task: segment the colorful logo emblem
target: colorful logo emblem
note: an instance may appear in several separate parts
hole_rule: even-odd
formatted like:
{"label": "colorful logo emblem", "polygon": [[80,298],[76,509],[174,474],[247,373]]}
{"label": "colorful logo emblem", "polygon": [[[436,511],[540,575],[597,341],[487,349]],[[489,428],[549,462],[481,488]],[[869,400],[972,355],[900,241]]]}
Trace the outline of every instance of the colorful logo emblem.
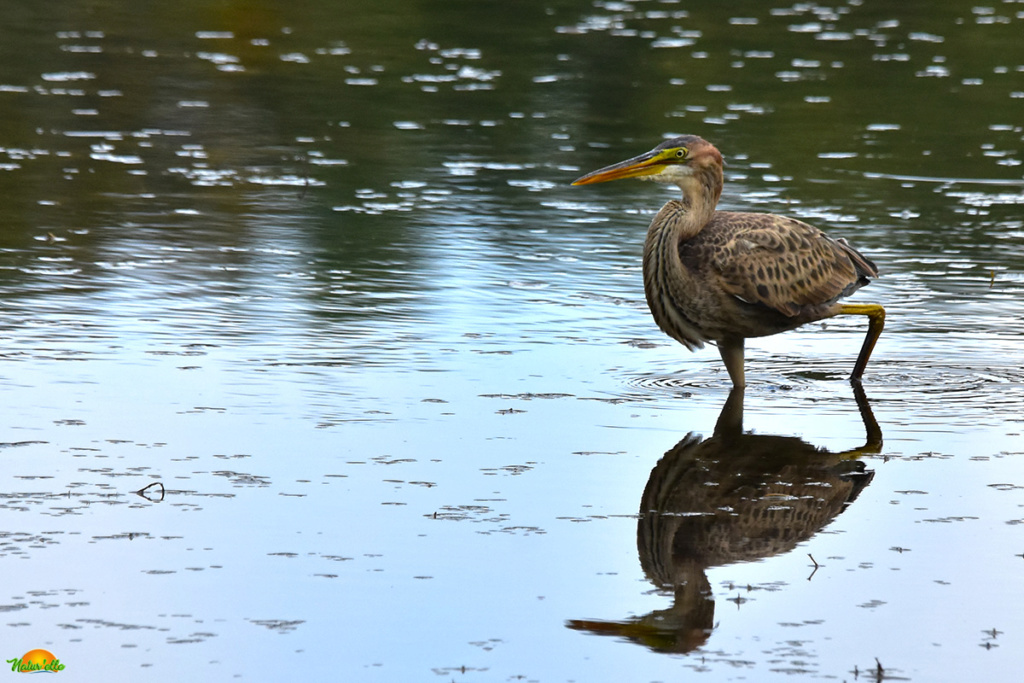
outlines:
{"label": "colorful logo emblem", "polygon": [[42,672],[55,673],[65,669],[65,665],[60,662],[52,653],[44,649],[33,649],[25,654],[20,658],[7,660],[7,663],[12,665],[12,671],[26,673],[38,673]]}

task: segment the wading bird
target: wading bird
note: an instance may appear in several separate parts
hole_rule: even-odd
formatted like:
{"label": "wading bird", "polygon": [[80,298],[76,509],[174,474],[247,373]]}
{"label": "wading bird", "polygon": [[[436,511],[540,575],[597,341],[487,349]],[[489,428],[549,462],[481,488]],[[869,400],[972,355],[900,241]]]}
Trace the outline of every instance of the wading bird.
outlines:
{"label": "wading bird", "polygon": [[669,139],[644,154],[584,175],[572,184],[581,185],[634,177],[679,186],[683,199],[668,201],[653,219],[648,230],[643,254],[643,277],[647,301],[656,323],[664,332],[691,350],[703,347],[704,342],[715,342],[734,386],[745,387],[744,342],[746,338],[768,336],[840,314],[866,315],[870,323],[850,380],[859,381],[884,325],[885,309],[877,304],[845,304],[839,302],[878,275],[876,266],[842,239],[833,239],[815,227],[791,218],[771,214],[715,211],[723,186],[723,157],[717,148],[698,136],[686,135]]}

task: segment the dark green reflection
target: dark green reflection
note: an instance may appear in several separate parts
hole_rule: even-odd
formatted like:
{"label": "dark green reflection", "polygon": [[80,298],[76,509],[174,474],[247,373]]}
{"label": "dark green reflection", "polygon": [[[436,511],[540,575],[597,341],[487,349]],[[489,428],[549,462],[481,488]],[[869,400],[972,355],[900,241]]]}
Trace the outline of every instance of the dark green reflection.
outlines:
{"label": "dark green reflection", "polygon": [[1019,335],[1021,192],[1019,41],[1022,18],[1007,7],[973,8],[961,2],[849,3],[832,8],[809,3],[583,2],[508,3],[495,0],[338,0],[146,3],[94,0],[78,3],[14,3],[0,29],[0,206],[0,299],[31,314],[39,305],[112,314],[112,302],[152,302],[142,316],[186,300],[217,313],[239,309],[233,335],[276,330],[283,301],[294,325],[319,335],[325,324],[383,330],[382,321],[444,320],[447,305],[499,300],[508,282],[555,284],[565,298],[580,293],[640,298],[639,282],[620,277],[638,258],[651,195],[626,185],[596,199],[582,199],[567,186],[579,173],[676,133],[697,133],[718,145],[728,161],[722,208],[779,212],[845,235],[878,260],[880,301],[892,312],[891,330],[993,328]]}

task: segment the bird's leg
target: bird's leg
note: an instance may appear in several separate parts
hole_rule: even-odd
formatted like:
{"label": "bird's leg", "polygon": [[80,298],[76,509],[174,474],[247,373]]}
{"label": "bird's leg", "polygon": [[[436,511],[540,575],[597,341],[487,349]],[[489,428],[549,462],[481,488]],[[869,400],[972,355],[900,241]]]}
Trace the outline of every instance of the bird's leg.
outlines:
{"label": "bird's leg", "polygon": [[884,327],[885,319],[885,309],[879,304],[843,304],[840,309],[839,314],[866,315],[869,319],[869,327],[865,339],[851,375],[851,380],[860,381],[875,345]]}
{"label": "bird's leg", "polygon": [[875,418],[863,387],[860,383],[853,383],[854,398],[866,429],[866,444],[855,451],[859,454],[876,454],[881,453],[883,442],[883,436],[882,431]]}
{"label": "bird's leg", "polygon": [[722,339],[718,344],[719,351],[733,384],[737,388],[741,388],[745,387],[744,353],[744,341],[742,337]]}
{"label": "bird's leg", "polygon": [[723,407],[714,429],[714,435],[725,440],[742,435],[744,400],[744,387],[733,387]]}

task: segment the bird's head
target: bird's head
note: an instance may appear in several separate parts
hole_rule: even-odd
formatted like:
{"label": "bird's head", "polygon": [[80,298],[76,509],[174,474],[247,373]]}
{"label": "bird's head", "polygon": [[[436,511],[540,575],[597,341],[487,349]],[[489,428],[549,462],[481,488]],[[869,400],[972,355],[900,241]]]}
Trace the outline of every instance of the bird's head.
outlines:
{"label": "bird's head", "polygon": [[702,179],[709,171],[716,176],[720,187],[723,162],[722,156],[715,146],[700,137],[692,135],[683,135],[666,140],[648,152],[624,161],[591,172],[574,181],[573,186],[604,182],[625,178],[636,178],[677,185],[685,192],[695,179]]}

